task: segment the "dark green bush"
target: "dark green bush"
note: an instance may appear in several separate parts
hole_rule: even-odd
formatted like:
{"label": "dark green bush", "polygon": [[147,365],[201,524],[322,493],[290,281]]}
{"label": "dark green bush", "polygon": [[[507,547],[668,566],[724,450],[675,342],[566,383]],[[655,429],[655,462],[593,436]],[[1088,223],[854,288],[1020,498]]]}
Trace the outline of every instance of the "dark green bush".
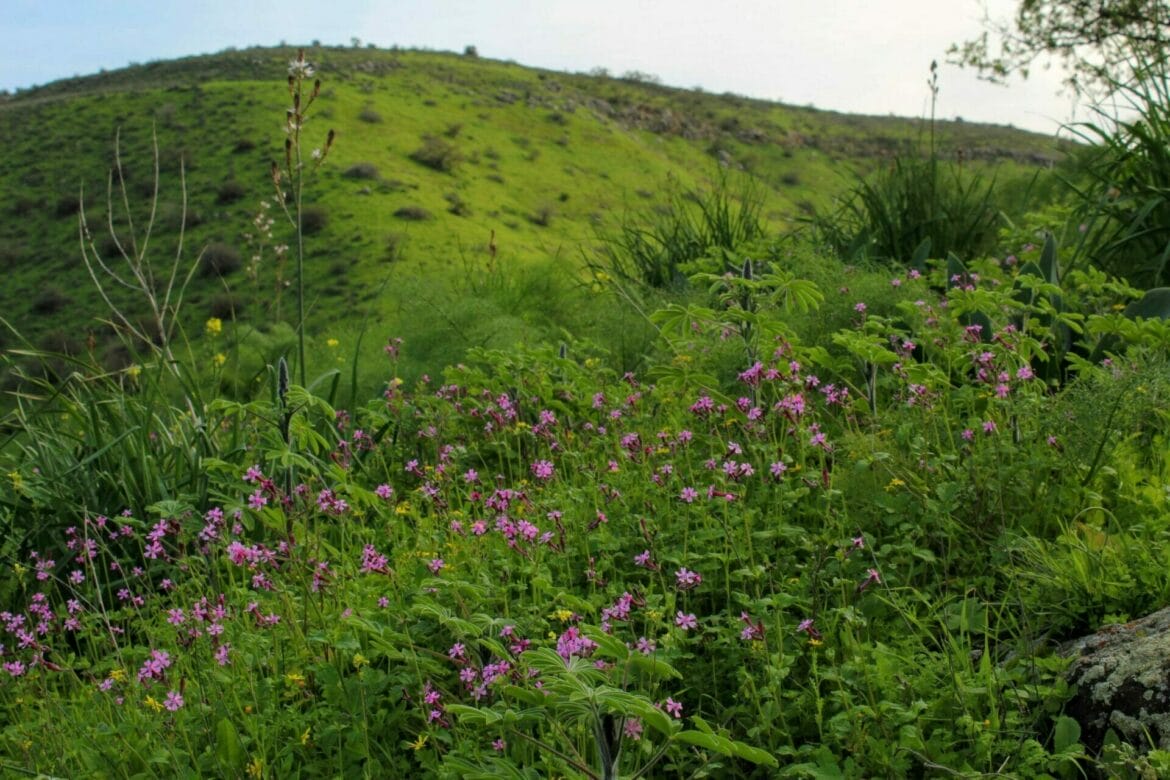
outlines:
{"label": "dark green bush", "polygon": [[464,158],[456,145],[444,139],[433,136],[424,136],[423,145],[410,154],[410,158],[420,164],[437,171],[449,173],[455,170]]}
{"label": "dark green bush", "polygon": [[324,207],[316,205],[311,205],[303,208],[301,217],[302,227],[304,234],[309,235],[317,233],[324,229],[328,223],[328,213]]}
{"label": "dark green bush", "polygon": [[221,276],[227,276],[241,267],[242,262],[240,253],[234,246],[221,242],[215,242],[207,245],[200,258],[200,273],[205,277]]}
{"label": "dark green bush", "polygon": [[402,206],[394,212],[394,216],[404,220],[413,221],[422,221],[432,219],[431,213],[422,207],[416,205]]}
{"label": "dark green bush", "polygon": [[360,162],[352,165],[343,172],[342,176],[349,179],[368,180],[373,180],[378,178],[378,169],[373,163],[367,162]]}
{"label": "dark green bush", "polygon": [[240,182],[233,179],[224,182],[219,188],[217,192],[217,203],[223,205],[233,203],[243,198],[247,195],[247,188]]}

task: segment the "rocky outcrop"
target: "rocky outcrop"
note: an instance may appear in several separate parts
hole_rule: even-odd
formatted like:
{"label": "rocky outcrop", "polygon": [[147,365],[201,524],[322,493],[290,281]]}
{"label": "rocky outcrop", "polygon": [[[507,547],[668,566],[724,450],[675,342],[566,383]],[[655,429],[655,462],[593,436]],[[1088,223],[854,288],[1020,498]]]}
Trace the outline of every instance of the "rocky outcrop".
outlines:
{"label": "rocky outcrop", "polygon": [[1069,682],[1075,686],[1075,696],[1067,703],[1065,713],[1080,723],[1082,729],[1081,742],[1093,753],[1099,752],[1107,732],[1111,729],[1123,740],[1141,749],[1152,747],[1170,750],[1170,607],[1141,619],[1121,625],[1107,625],[1095,634],[1067,643],[1062,649],[1065,656],[1076,656],[1067,673]]}

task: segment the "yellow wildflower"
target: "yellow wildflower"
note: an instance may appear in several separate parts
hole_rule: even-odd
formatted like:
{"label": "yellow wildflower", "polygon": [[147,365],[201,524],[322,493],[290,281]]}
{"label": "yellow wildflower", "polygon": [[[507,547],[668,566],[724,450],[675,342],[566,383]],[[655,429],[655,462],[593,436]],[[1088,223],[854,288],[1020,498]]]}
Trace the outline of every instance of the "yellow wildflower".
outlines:
{"label": "yellow wildflower", "polygon": [[144,700],[144,704],[155,712],[159,712],[163,709],[163,705],[152,697],[148,695]]}
{"label": "yellow wildflower", "polygon": [[207,320],[205,326],[206,333],[210,336],[218,336],[222,331],[223,324],[221,319],[217,317],[212,317]]}
{"label": "yellow wildflower", "polygon": [[555,618],[562,622],[567,622],[573,617],[573,613],[570,609],[560,608],[552,613],[551,617]]}
{"label": "yellow wildflower", "polygon": [[127,681],[127,675],[124,669],[119,667],[114,669],[109,673],[109,677],[119,683]]}
{"label": "yellow wildflower", "polygon": [[292,672],[285,675],[286,682],[299,688],[303,688],[307,682],[305,678],[301,673]]}
{"label": "yellow wildflower", "polygon": [[332,349],[338,347],[340,342],[335,338],[329,338],[326,342],[327,346]]}
{"label": "yellow wildflower", "polygon": [[300,741],[303,746],[307,745],[310,739],[311,727],[306,729],[300,737]]}
{"label": "yellow wildflower", "polygon": [[885,490],[888,492],[893,490],[899,487],[905,486],[905,482],[899,478],[895,477],[890,480],[890,482],[886,485]]}
{"label": "yellow wildflower", "polygon": [[20,472],[15,470],[8,473],[8,476],[13,485],[13,489],[19,492],[23,489],[23,479]]}
{"label": "yellow wildflower", "polygon": [[213,356],[212,360],[215,366],[219,367],[223,366],[226,362],[226,356],[222,353],[218,353]]}
{"label": "yellow wildflower", "polygon": [[420,733],[417,738],[410,746],[415,751],[419,751],[427,744],[428,735],[424,733]]}
{"label": "yellow wildflower", "polygon": [[142,368],[139,364],[134,364],[127,368],[126,371],[128,375],[132,380],[136,380],[142,372]]}
{"label": "yellow wildflower", "polygon": [[249,777],[256,778],[262,778],[264,765],[262,759],[256,756],[247,766],[247,773]]}
{"label": "yellow wildflower", "polygon": [[397,505],[394,512],[398,515],[405,515],[411,513],[411,508],[409,504],[404,502]]}
{"label": "yellow wildflower", "polygon": [[360,669],[364,666],[369,665],[369,660],[360,653],[355,653],[352,659],[352,664],[356,669]]}

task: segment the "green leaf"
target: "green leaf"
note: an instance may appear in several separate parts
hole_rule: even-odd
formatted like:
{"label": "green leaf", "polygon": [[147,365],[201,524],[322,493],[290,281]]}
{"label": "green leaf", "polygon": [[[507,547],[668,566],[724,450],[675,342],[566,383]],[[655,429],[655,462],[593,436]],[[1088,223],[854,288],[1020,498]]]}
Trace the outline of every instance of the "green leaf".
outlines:
{"label": "green leaf", "polygon": [[234,724],[225,716],[219,720],[216,726],[216,755],[221,763],[234,769],[239,769],[243,767],[244,759],[244,749]]}
{"label": "green leaf", "polygon": [[1081,734],[1081,728],[1078,722],[1070,717],[1062,715],[1056,721],[1054,730],[1053,745],[1056,753],[1061,753],[1078,745]]}

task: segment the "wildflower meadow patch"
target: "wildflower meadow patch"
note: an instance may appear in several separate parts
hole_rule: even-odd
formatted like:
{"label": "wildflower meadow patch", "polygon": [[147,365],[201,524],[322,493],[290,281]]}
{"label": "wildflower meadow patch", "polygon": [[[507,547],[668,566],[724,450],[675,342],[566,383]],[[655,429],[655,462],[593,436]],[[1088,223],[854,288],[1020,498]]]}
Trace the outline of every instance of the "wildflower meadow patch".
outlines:
{"label": "wildflower meadow patch", "polygon": [[[124,333],[133,364],[113,373],[80,359],[66,380],[25,375],[0,446],[4,567],[0,595],[0,768],[14,776],[141,777],[736,777],[1075,776],[1104,767],[1123,773],[1162,759],[1158,752],[1089,756],[1063,706],[1070,693],[1058,644],[1106,620],[1139,616],[1170,596],[1166,549],[1167,326],[1124,311],[1142,293],[1092,268],[1059,273],[1056,241],[1020,245],[1005,231],[1012,258],[930,259],[899,269],[845,266],[809,243],[757,241],[730,269],[695,269],[685,290],[661,300],[614,283],[604,294],[640,304],[657,341],[634,371],[616,361],[609,345],[579,340],[468,348],[461,361],[404,382],[400,368],[412,344],[370,322],[362,333],[381,340],[378,364],[359,366],[380,388],[366,397],[339,341],[311,351],[312,312],[298,283],[295,321],[284,325],[281,353],[239,383],[241,325],[214,316],[186,343],[159,306],[159,339]],[[301,162],[296,110],[286,159],[269,173],[302,243],[301,176],[328,152]],[[319,91],[304,56],[290,63],[294,108]],[[143,293],[164,302],[171,293],[145,285]]]}

